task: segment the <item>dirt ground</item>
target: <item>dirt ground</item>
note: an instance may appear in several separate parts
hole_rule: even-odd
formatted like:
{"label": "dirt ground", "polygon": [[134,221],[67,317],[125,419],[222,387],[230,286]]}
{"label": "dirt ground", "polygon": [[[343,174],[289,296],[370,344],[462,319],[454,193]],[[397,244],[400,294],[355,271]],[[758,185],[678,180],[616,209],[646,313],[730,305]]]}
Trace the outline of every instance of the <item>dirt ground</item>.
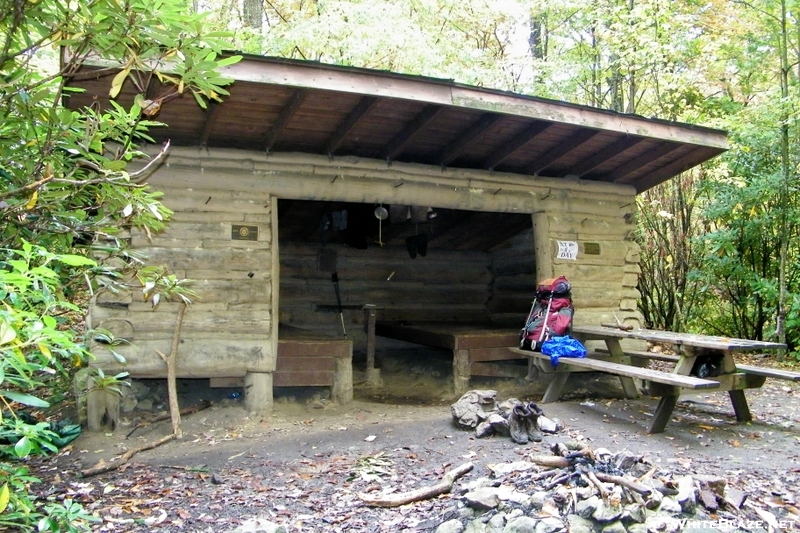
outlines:
{"label": "dirt ground", "polygon": [[[287,526],[288,531],[433,531],[438,524],[465,512],[453,495],[393,509],[371,509],[360,503],[355,494],[392,488],[401,491],[436,483],[447,469],[471,460],[476,469],[463,480],[489,475],[489,464],[518,461],[533,453],[546,453],[550,443],[580,440],[593,447],[642,455],[660,467],[678,472],[722,474],[730,484],[749,492],[751,501],[771,502],[769,506],[794,506],[800,479],[800,384],[769,379],[763,388],[746,391],[754,422],[737,424],[727,393],[707,393],[682,397],[664,434],[648,435],[646,431],[656,406],[656,399],[618,399],[622,391],[616,380],[607,376],[572,377],[565,401],[542,406],[547,417],[563,420],[566,430],[539,443],[521,446],[504,437],[477,439],[473,433],[455,428],[449,406],[457,399],[452,392],[449,353],[430,350],[414,350],[380,357],[384,387],[376,389],[359,384],[359,361],[355,360],[355,401],[342,407],[326,401],[326,388],[277,390],[274,413],[260,417],[246,412],[239,399],[228,398],[235,389],[209,389],[201,379],[180,381],[182,408],[205,399],[214,402],[211,407],[183,418],[184,438],[136,455],[125,468],[81,480],[78,471],[171,433],[169,419],[135,430],[138,423],[152,418],[163,405],[155,404],[152,411],[135,410],[124,414],[123,425],[112,434],[85,433],[57,457],[36,466],[43,483],[36,488],[43,499],[75,498],[103,520],[94,524],[95,531],[231,531],[248,519],[259,517]],[[498,399],[540,400],[544,385],[511,379],[473,379],[473,388],[498,390]],[[164,389],[163,381],[146,383],[151,390]]]}

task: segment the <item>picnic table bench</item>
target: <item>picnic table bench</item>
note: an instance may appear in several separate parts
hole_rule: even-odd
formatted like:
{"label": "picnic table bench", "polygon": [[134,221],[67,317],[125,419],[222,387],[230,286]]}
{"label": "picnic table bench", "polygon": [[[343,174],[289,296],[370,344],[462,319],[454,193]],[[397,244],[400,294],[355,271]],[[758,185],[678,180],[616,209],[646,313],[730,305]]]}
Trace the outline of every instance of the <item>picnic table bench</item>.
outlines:
{"label": "picnic table bench", "polygon": [[[557,401],[570,374],[575,371],[600,371],[618,376],[627,397],[639,396],[634,379],[642,379],[649,394],[660,398],[649,432],[656,433],[663,432],[682,393],[703,390],[728,392],[738,421],[751,421],[752,416],[744,393],[745,389],[762,387],[767,377],[800,381],[800,373],[758,367],[751,365],[737,365],[733,358],[733,351],[774,349],[786,347],[778,343],[691,334],[687,334],[641,329],[627,330],[611,327],[589,325],[573,327],[573,335],[584,342],[595,340],[604,341],[608,353],[604,357],[596,352],[588,358],[560,358],[558,366],[553,369],[549,357],[540,353],[511,348],[512,353],[526,354],[540,370],[555,373],[543,399],[543,403]],[[654,354],[647,352],[625,352],[619,343],[623,339],[635,339],[669,344],[681,349],[680,355]],[[720,374],[713,377],[699,378],[690,374],[698,357],[705,356],[706,352],[720,357]],[[637,366],[636,363],[649,358],[671,361],[675,363],[672,373]]]}

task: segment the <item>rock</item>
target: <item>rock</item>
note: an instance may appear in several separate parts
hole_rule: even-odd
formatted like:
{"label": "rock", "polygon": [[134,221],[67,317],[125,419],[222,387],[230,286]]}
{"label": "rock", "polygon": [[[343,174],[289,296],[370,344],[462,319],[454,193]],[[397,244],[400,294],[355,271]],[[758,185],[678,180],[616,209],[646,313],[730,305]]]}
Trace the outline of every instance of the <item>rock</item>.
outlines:
{"label": "rock", "polygon": [[537,525],[537,520],[526,516],[519,516],[509,520],[503,530],[503,533],[537,533],[536,527]]}
{"label": "rock", "polygon": [[588,519],[592,517],[598,506],[602,504],[602,500],[598,496],[593,496],[587,499],[579,501],[576,506],[576,512],[580,517]]}
{"label": "rock", "polygon": [[699,484],[701,488],[708,488],[716,494],[721,497],[723,496],[727,485],[727,480],[724,478],[719,476],[694,474],[694,478]]}
{"label": "rock", "polygon": [[717,499],[717,494],[709,489],[702,489],[699,493],[698,498],[703,507],[708,510],[712,512],[716,511],[719,507]]}
{"label": "rock", "polygon": [[616,521],[604,527],[601,531],[601,533],[627,533],[626,529],[622,522]]}
{"label": "rock", "polygon": [[619,506],[609,504],[601,500],[594,511],[591,516],[595,521],[607,523],[618,520],[623,515],[623,509]]}
{"label": "rock", "polygon": [[679,533],[682,529],[682,521],[676,518],[656,513],[656,514],[649,515],[645,523],[647,533]]}
{"label": "rock", "polygon": [[488,520],[487,525],[487,533],[502,532],[505,526],[507,521],[507,517],[505,513],[500,512],[495,515]]}
{"label": "rock", "polygon": [[632,524],[627,527],[627,529],[628,533],[649,533],[645,524]]}
{"label": "rock", "polygon": [[144,383],[138,380],[131,380],[130,390],[138,401],[142,400],[149,396],[151,391]]}
{"label": "rock", "polygon": [[216,472],[211,475],[210,480],[212,484],[220,485],[225,483],[224,479],[217,473]]}
{"label": "rock", "polygon": [[534,510],[538,510],[542,508],[549,495],[546,491],[538,491],[533,493],[530,497],[529,503]]}
{"label": "rock", "polygon": [[475,429],[476,438],[485,438],[494,435],[495,431],[487,419],[478,423]]}
{"label": "rock", "polygon": [[501,501],[510,501],[520,505],[530,505],[530,497],[528,494],[515,490],[512,486],[506,485],[502,485],[497,488],[497,494]]}
{"label": "rock", "polygon": [[285,526],[279,525],[262,518],[253,518],[248,520],[243,524],[231,532],[233,533],[288,533]]}
{"label": "rock", "polygon": [[490,424],[494,432],[499,435],[505,437],[510,437],[510,426],[508,420],[499,414],[495,413],[491,413],[486,421]]}
{"label": "rock", "polygon": [[670,496],[663,497],[663,499],[659,508],[659,512],[676,515],[682,513],[682,508],[679,502],[674,497]]}
{"label": "rock", "polygon": [[435,529],[435,533],[463,533],[464,527],[460,520],[455,519],[451,519],[441,524]]}
{"label": "rock", "polygon": [[121,397],[120,407],[121,411],[127,413],[132,411],[137,408],[138,401],[131,389],[131,387],[120,387],[120,391]]}
{"label": "rock", "polygon": [[567,523],[567,528],[570,533],[595,533],[594,523],[592,521],[575,514],[571,514],[566,517]]}
{"label": "rock", "polygon": [[563,522],[561,519],[553,517],[550,517],[539,520],[534,529],[535,533],[555,533],[564,531],[565,527]]}
{"label": "rock", "polygon": [[625,506],[624,511],[622,516],[622,520],[626,522],[631,522],[644,523],[646,519],[647,511],[643,504],[633,503]]}
{"label": "rock", "polygon": [[648,510],[654,510],[659,508],[664,497],[659,491],[655,490],[650,492],[647,498],[645,505]]}
{"label": "rock", "polygon": [[488,510],[496,508],[500,503],[500,499],[497,488],[487,487],[481,487],[467,493],[463,498],[468,506],[474,509],[481,510]]}
{"label": "rock", "polygon": [[138,409],[142,410],[146,410],[149,411],[153,409],[153,400],[150,398],[145,398],[145,399],[138,401],[138,406],[137,404]]}
{"label": "rock", "polygon": [[557,419],[550,419],[544,416],[539,416],[538,419],[537,424],[540,430],[545,433],[549,433],[553,434],[558,432],[564,429],[564,423]]}
{"label": "rock", "polygon": [[694,510],[696,506],[696,490],[694,480],[691,476],[683,476],[677,481],[678,493],[675,497],[684,513],[691,514]]}
{"label": "rock", "polygon": [[487,525],[483,521],[483,520],[479,518],[469,522],[466,527],[463,531],[463,533],[488,533]]}
{"label": "rock", "polygon": [[724,494],[724,499],[725,503],[737,509],[741,509],[747,497],[746,493],[740,490],[731,487],[727,487]]}
{"label": "rock", "polygon": [[515,461],[517,462],[505,463],[488,464],[487,467],[495,477],[506,475],[510,473],[530,470],[536,468],[536,464],[529,461]]}
{"label": "rock", "polygon": [[640,460],[640,456],[638,456],[626,451],[623,451],[616,454],[613,459],[613,463],[615,467],[626,472],[632,469]]}

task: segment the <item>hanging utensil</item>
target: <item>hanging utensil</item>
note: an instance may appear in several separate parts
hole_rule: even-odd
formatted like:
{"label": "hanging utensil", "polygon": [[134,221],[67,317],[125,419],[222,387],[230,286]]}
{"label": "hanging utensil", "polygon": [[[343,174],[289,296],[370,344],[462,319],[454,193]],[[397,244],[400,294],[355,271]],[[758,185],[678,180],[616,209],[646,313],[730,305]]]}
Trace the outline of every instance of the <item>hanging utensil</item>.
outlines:
{"label": "hanging utensil", "polygon": [[379,221],[379,238],[377,244],[382,247],[384,244],[382,241],[382,221],[388,217],[388,210],[381,205],[377,206],[374,211],[374,215]]}
{"label": "hanging utensil", "polygon": [[340,293],[339,285],[338,272],[334,271],[331,277],[334,287],[337,300],[337,304],[340,316],[341,323],[343,331],[344,337],[347,338],[347,333],[345,328],[345,324],[343,314],[343,310]]}

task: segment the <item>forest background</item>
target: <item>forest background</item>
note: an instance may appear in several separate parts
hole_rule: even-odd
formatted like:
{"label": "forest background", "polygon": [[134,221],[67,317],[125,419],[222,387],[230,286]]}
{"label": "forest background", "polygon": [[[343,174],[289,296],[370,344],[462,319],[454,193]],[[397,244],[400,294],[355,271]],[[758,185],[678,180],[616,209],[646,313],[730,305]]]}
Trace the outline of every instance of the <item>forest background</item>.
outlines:
{"label": "forest background", "polygon": [[[155,232],[167,225],[170,213],[158,200],[160,195],[127,170],[149,128],[158,126],[158,110],[180,94],[191,93],[201,106],[225,96],[228,81],[216,69],[239,59],[222,55],[227,50],[424,75],[662,119],[699,124],[728,130],[731,148],[727,153],[639,196],[637,240],[641,246],[640,306],[647,327],[786,342],[789,348],[780,358],[800,360],[800,209],[798,183],[800,84],[800,3],[796,0],[289,0],[79,0],[0,0],[0,300],[0,525],[26,530],[83,531],[91,518],[74,502],[32,502],[27,491],[32,477],[19,459],[56,449],[57,430],[44,417],[25,419],[19,408],[44,409],[66,397],[69,372],[88,358],[84,340],[90,335],[116,343],[106,332],[83,332],[79,326],[87,293],[133,282],[155,305],[161,297],[189,298],[179,279],[125,250],[123,241],[89,253],[98,234],[107,244],[120,229],[134,224]],[[112,97],[127,78],[143,90],[132,106],[71,111],[62,105],[69,92],[65,82],[91,54],[123,66],[109,88]],[[146,88],[154,75],[170,88],[155,99],[146,99]],[[113,388],[123,376],[99,376],[94,383]]]}

